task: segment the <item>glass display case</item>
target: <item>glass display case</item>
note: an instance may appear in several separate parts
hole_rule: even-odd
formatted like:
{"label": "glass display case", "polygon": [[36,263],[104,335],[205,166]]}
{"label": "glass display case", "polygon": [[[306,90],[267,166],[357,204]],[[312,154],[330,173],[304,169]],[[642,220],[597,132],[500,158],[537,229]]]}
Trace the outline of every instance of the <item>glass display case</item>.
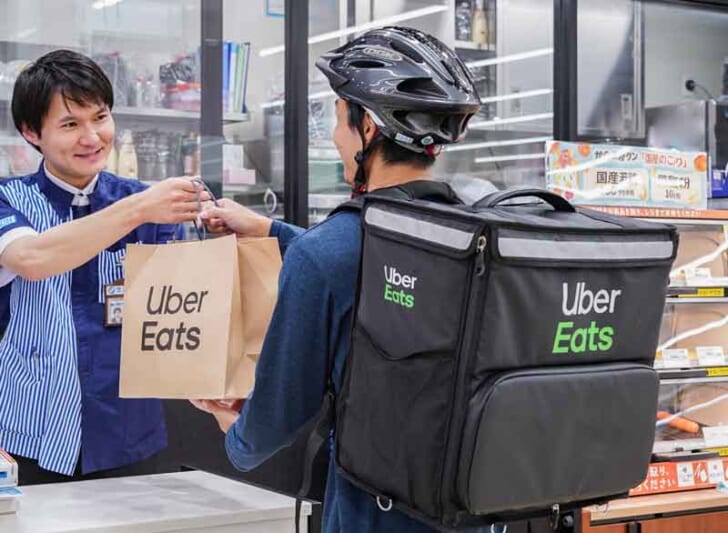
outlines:
{"label": "glass display case", "polygon": [[197,174],[199,167],[198,134],[199,130],[201,81],[199,64],[200,30],[200,2],[196,0],[171,1],[115,0],[60,0],[56,2],[2,0],[0,8],[4,14],[0,29],[0,176],[19,175],[35,171],[41,156],[15,132],[10,113],[9,104],[15,79],[22,67],[53,49],[68,48],[91,56],[107,74],[114,88],[114,107],[112,111],[116,124],[116,141],[107,169],[124,176],[152,182],[171,176]]}
{"label": "glass display case", "polygon": [[314,223],[325,217],[329,211],[349,195],[350,191],[343,178],[343,167],[332,141],[335,96],[314,64],[319,55],[338,46],[367,29],[389,25],[405,25],[428,32],[455,49],[473,74],[482,100],[482,109],[471,121],[467,138],[458,145],[447,147],[438,159],[434,171],[435,178],[450,182],[466,201],[477,199],[497,188],[523,184],[542,185],[544,175],[544,142],[553,137],[553,3],[534,0],[391,0],[356,1],[310,0],[309,41],[309,220]]}
{"label": "glass display case", "polygon": [[[272,217],[282,218],[284,214],[284,108],[286,101],[284,74],[284,33],[283,2],[276,3],[265,0],[252,0],[244,2],[223,0],[223,63],[222,67],[224,124],[223,129],[223,195]],[[245,120],[229,121],[228,113],[241,113]]]}
{"label": "glass display case", "polygon": [[680,244],[671,277],[655,362],[661,378],[657,427],[654,454],[667,457],[677,455],[688,458],[694,453],[728,446],[728,317],[728,225],[728,221],[714,220],[679,224]]}
{"label": "glass display case", "polygon": [[[221,11],[222,28],[212,28],[212,33],[222,32],[221,94],[213,104],[222,106],[221,134],[202,138],[202,94],[210,79],[203,79],[201,42],[204,22],[201,0],[60,0],[50,3],[41,1],[0,0],[0,145],[0,177],[23,175],[36,170],[41,157],[15,130],[10,111],[13,84],[22,67],[53,49],[68,48],[88,55],[98,62],[113,83],[115,104],[112,112],[116,125],[116,143],[107,168],[113,172],[150,183],[172,176],[200,175],[204,158],[222,159],[222,164],[210,168],[221,168],[222,176],[207,176],[222,185],[222,194],[273,216],[283,217],[283,104],[285,100],[283,54],[265,52],[282,46],[284,39],[284,19],[266,0],[213,2]],[[213,145],[213,151],[202,150],[204,144]]]}

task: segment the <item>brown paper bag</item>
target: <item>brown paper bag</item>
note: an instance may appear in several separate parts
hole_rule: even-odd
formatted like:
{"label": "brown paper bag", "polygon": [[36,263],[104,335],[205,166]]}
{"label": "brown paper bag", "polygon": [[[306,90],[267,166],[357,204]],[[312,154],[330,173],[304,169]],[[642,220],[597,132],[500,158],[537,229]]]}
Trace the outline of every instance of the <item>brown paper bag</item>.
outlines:
{"label": "brown paper bag", "polygon": [[275,304],[281,261],[277,240],[273,238],[237,240],[233,235],[219,238],[162,245],[128,245],[125,263],[125,286],[119,397],[130,398],[148,397],[186,399],[207,398],[211,399],[244,398],[252,391],[256,363]]}

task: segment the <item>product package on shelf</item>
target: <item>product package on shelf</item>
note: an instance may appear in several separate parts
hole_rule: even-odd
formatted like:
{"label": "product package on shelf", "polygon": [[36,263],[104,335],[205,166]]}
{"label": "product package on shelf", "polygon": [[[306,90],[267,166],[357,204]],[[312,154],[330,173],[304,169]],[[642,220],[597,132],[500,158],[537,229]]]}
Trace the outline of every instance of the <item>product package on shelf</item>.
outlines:
{"label": "product package on shelf", "polygon": [[[704,287],[728,287],[728,241],[723,227],[714,226],[696,227],[681,231],[681,240],[676,262],[671,274],[671,286]],[[681,294],[677,290],[677,295]]]}
{"label": "product package on shelf", "polygon": [[22,493],[17,487],[18,481],[18,466],[15,460],[0,447],[0,514],[12,513],[16,511],[18,498]]}
{"label": "product package on shelf", "polygon": [[661,325],[661,333],[655,363],[655,367],[668,369],[721,366],[726,364],[725,354],[728,353],[728,302],[706,302],[701,303],[678,304],[667,306]]}

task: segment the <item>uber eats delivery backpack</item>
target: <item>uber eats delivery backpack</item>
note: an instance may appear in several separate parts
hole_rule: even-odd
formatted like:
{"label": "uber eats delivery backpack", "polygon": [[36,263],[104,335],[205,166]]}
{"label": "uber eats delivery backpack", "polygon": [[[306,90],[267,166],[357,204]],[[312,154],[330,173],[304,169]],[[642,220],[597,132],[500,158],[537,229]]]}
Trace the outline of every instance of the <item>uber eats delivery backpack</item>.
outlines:
{"label": "uber eats delivery backpack", "polygon": [[[362,252],[350,350],[335,403],[335,461],[342,476],[375,497],[382,511],[393,507],[440,529],[477,526],[579,507],[625,494],[645,478],[653,444],[658,396],[658,376],[652,367],[671,264],[675,257],[678,236],[672,227],[573,208],[564,198],[542,189],[517,189],[494,193],[472,206],[421,200],[405,187],[366,195],[364,202],[344,204],[343,209],[362,209]],[[544,203],[515,205],[503,203],[521,197],[538,197]]]}

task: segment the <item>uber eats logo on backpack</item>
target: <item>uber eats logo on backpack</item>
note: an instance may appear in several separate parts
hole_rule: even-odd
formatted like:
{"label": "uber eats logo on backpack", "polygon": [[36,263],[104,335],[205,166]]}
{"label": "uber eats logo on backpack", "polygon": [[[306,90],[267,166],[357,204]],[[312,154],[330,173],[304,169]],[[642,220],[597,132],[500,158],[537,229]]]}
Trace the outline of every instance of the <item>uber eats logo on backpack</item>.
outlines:
{"label": "uber eats logo on backpack", "polygon": [[205,299],[209,292],[205,290],[182,293],[175,291],[172,285],[163,285],[160,292],[158,287],[151,286],[147,297],[146,312],[150,315],[158,315],[159,319],[175,319],[181,314],[185,315],[178,321],[174,320],[174,327],[160,327],[159,320],[147,320],[142,323],[141,351],[169,351],[174,350],[181,351],[186,350],[193,351],[199,349],[201,331],[200,327],[190,324],[188,316],[199,315],[202,311]]}
{"label": "uber eats logo on backpack", "polygon": [[[565,317],[574,317],[573,319],[559,322],[556,330],[553,347],[553,354],[560,354],[608,351],[613,347],[615,331],[613,326],[604,323],[604,319],[614,314],[618,299],[622,292],[621,290],[593,289],[589,288],[585,282],[579,282],[572,286],[567,283],[562,283],[562,312]],[[586,319],[576,322],[580,316]]]}
{"label": "uber eats logo on backpack", "polygon": [[408,309],[412,309],[415,304],[415,299],[414,294],[406,291],[414,291],[417,277],[398,272],[395,267],[384,265],[384,273],[386,282],[384,289],[384,300],[391,303],[398,304]]}

